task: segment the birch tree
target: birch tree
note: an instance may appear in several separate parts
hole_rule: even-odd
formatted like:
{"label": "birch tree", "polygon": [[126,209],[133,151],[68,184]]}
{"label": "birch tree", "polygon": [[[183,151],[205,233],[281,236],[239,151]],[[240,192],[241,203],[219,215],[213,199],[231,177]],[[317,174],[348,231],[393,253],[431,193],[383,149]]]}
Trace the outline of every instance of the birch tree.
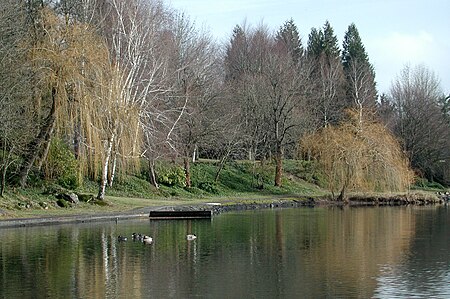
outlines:
{"label": "birch tree", "polygon": [[353,102],[353,105],[359,112],[360,125],[362,126],[363,118],[363,109],[374,112],[376,104],[377,95],[375,79],[375,72],[373,67],[369,60],[368,55],[362,42],[358,31],[355,24],[352,23],[348,28],[344,36],[342,56],[342,61],[344,72],[346,76],[346,95],[349,101]]}
{"label": "birch tree", "polygon": [[145,140],[148,147],[155,128],[154,124],[160,117],[161,112],[156,101],[162,98],[164,94],[169,92],[170,88],[167,83],[168,74],[168,56],[164,48],[164,37],[170,26],[168,22],[170,15],[161,2],[150,2],[138,0],[132,2],[120,0],[108,0],[103,2],[102,11],[106,19],[101,25],[109,46],[111,64],[116,80],[111,81],[110,89],[115,91],[116,95],[117,109],[131,114],[121,116],[117,119],[108,120],[108,133],[105,139],[104,156],[100,186],[98,198],[103,198],[107,180],[112,185],[118,160],[124,169],[127,164],[127,160],[136,161],[141,156],[150,157],[151,148],[143,149],[141,143]]}

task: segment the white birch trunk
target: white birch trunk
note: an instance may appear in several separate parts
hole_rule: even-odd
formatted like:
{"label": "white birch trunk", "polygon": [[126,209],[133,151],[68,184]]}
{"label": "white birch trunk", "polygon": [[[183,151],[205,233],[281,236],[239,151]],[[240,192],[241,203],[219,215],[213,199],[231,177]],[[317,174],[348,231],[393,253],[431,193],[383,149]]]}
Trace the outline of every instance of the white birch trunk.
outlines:
{"label": "white birch trunk", "polygon": [[113,182],[114,182],[116,168],[117,162],[117,154],[115,154],[114,157],[111,169],[111,173],[108,184],[110,188],[113,186]]}
{"label": "white birch trunk", "polygon": [[108,145],[106,153],[105,161],[103,167],[101,179],[99,187],[99,191],[98,194],[97,199],[102,200],[104,199],[106,187],[108,180],[108,171],[109,161],[111,157],[112,149],[115,136],[114,132],[112,134],[108,141]]}

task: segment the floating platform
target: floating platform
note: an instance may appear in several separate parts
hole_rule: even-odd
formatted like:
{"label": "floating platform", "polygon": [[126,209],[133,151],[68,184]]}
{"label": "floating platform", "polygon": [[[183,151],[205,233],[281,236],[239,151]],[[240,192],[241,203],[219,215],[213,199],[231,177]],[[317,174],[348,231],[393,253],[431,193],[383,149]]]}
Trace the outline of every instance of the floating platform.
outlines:
{"label": "floating platform", "polygon": [[169,219],[211,219],[213,214],[213,211],[209,210],[193,211],[162,211],[156,210],[154,211],[150,211],[149,215],[150,219],[162,219],[160,220]]}

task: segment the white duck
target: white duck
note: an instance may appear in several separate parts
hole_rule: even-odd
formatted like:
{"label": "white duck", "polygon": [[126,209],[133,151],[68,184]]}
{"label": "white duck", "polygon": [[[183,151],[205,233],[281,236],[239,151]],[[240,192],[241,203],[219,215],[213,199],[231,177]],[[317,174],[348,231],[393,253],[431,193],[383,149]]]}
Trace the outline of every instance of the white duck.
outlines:
{"label": "white duck", "polygon": [[187,236],[187,240],[190,241],[194,240],[198,237],[194,234],[188,234]]}
{"label": "white duck", "polygon": [[153,238],[149,236],[145,235],[142,237],[142,242],[143,242],[147,244],[151,244],[153,242]]}

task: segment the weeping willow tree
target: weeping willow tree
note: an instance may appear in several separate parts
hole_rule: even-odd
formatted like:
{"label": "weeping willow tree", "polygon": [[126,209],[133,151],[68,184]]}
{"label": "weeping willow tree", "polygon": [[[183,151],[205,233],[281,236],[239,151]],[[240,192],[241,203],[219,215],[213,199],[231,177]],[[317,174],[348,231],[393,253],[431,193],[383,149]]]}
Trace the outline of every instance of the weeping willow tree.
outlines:
{"label": "weeping willow tree", "polygon": [[[32,45],[24,44],[25,47],[29,47],[29,60],[35,79],[37,91],[31,104],[36,110],[36,114],[44,116],[37,134],[29,144],[20,173],[20,182],[24,186],[32,166],[41,165],[46,158],[51,138],[57,136],[64,140],[73,142],[75,155],[79,161],[81,174],[100,179],[99,198],[103,200],[108,174],[119,164],[124,169],[130,166],[135,159],[131,159],[140,148],[139,119],[139,112],[135,103],[131,101],[126,86],[127,70],[119,67],[115,63],[106,44],[88,24],[60,17],[52,9],[44,8],[39,12],[39,37]],[[112,152],[117,159],[111,160]]]}
{"label": "weeping willow tree", "polygon": [[375,121],[365,121],[362,125],[359,118],[359,111],[351,110],[348,114],[348,119],[338,126],[330,126],[304,138],[300,145],[303,152],[308,154],[318,161],[327,178],[328,187],[334,196],[336,191],[340,192],[337,200],[345,200],[345,193],[350,190],[383,192],[404,191],[411,183],[414,177],[413,173],[409,166],[409,162],[402,151],[399,143],[383,125]]}
{"label": "weeping willow tree", "polygon": [[104,51],[97,49],[84,48],[84,40],[92,40],[93,36],[86,28],[66,22],[58,17],[53,11],[47,8],[42,8],[37,14],[37,21],[34,29],[36,38],[32,40],[25,40],[22,46],[27,49],[30,73],[32,73],[32,79],[34,92],[30,104],[38,117],[37,121],[38,133],[29,144],[20,172],[20,182],[22,186],[26,184],[29,172],[38,160],[39,168],[46,157],[51,139],[56,133],[62,134],[69,133],[74,127],[73,123],[82,113],[81,109],[86,105],[82,102],[88,98],[83,96],[86,91],[82,90],[85,84],[81,84],[84,80],[87,70],[91,64],[98,64]]}

